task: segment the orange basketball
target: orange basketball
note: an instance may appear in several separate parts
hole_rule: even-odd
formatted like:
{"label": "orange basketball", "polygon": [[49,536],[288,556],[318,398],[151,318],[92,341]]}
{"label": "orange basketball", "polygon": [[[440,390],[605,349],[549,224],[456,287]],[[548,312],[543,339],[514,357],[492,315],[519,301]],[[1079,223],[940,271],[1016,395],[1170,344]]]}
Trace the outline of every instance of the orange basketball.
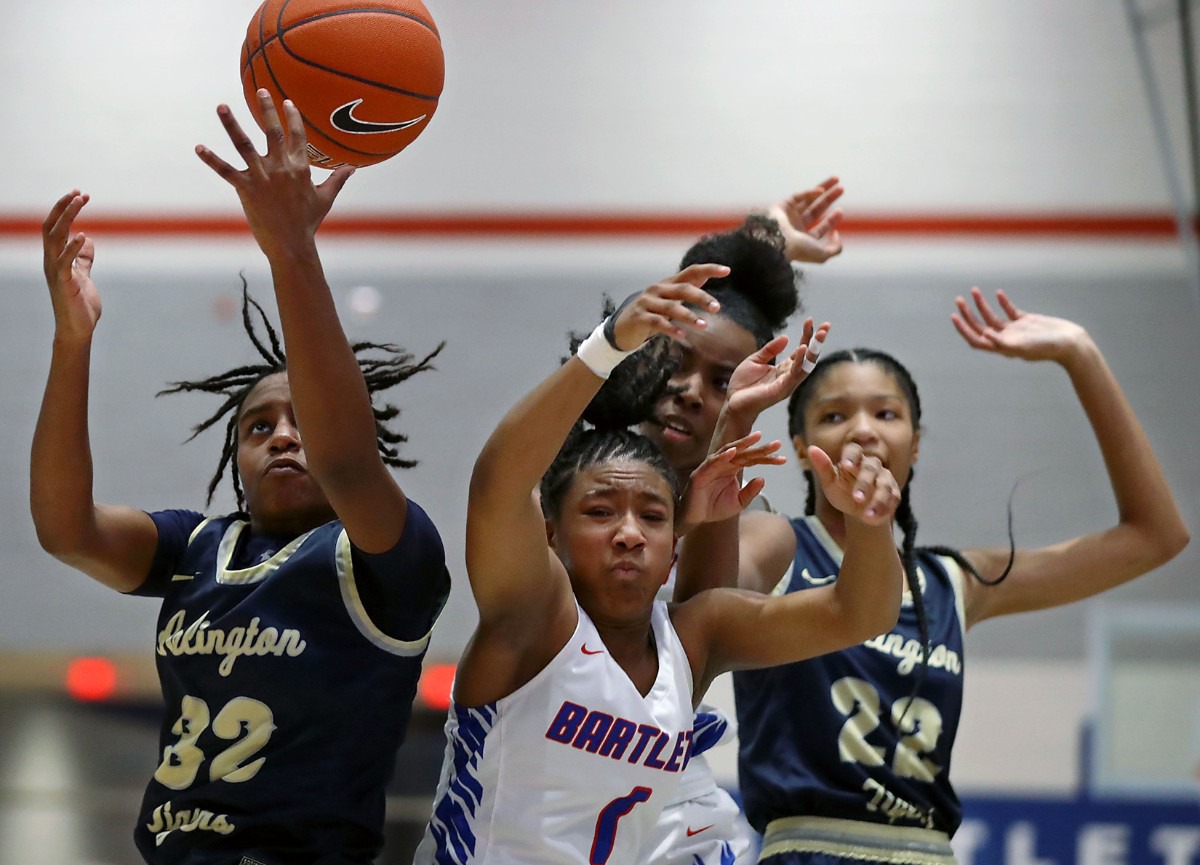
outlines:
{"label": "orange basketball", "polygon": [[284,99],[291,99],[304,119],[311,164],[330,169],[344,165],[367,166],[398,154],[424,130],[437,107],[444,80],[444,59],[438,30],[421,0],[265,0],[250,22],[241,54],[242,83],[247,102],[261,128],[256,90],[269,89],[278,109]]}

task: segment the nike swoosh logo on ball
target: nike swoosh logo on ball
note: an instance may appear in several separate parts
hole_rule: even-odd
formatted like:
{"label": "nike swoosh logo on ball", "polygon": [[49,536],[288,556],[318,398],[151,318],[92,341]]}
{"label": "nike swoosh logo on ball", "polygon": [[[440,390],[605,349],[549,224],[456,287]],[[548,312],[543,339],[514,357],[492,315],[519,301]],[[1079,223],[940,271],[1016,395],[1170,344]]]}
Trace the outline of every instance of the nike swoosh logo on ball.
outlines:
{"label": "nike swoosh logo on ball", "polygon": [[427,115],[422,115],[414,119],[398,122],[377,122],[360,120],[353,115],[354,110],[364,101],[360,98],[340,106],[331,113],[330,122],[334,127],[341,131],[353,134],[376,134],[402,130],[413,126],[425,120]]}

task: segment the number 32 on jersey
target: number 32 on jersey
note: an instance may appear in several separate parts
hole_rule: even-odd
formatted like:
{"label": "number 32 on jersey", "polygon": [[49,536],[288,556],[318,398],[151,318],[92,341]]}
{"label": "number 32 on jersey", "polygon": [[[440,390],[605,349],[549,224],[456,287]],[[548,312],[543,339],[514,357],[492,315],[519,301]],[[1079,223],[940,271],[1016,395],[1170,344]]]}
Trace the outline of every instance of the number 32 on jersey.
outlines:
{"label": "number 32 on jersey", "polygon": [[[208,704],[202,699],[190,696],[183,696],[180,714],[172,728],[172,733],[180,738],[177,742],[164,748],[163,759],[153,777],[164,786],[174,790],[183,790],[193,784],[205,760],[210,757],[208,771],[209,781],[243,782],[252,779],[262,767],[265,758],[245,762],[265,746],[276,728],[270,708],[260,701],[245,697],[233,698],[212,718]],[[197,745],[198,737],[210,727],[214,735],[231,743],[213,755],[206,755]]]}

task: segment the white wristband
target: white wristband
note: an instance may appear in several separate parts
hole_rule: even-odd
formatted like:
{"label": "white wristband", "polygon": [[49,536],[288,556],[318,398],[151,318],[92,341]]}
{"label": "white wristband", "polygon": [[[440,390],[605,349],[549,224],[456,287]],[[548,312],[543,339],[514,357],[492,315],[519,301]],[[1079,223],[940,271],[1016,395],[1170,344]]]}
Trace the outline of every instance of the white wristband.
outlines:
{"label": "white wristband", "polygon": [[579,346],[575,354],[594,374],[603,379],[607,380],[613,369],[634,351],[623,351],[613,347],[609,342],[604,332],[605,324],[601,323]]}

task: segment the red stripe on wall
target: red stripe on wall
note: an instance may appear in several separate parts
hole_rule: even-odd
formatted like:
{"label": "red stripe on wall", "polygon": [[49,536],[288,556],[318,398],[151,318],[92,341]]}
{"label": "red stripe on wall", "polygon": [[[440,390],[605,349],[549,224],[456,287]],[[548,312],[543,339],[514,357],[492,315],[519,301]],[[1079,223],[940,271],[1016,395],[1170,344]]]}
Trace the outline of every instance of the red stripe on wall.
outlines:
{"label": "red stripe on wall", "polygon": [[[363,238],[412,236],[460,238],[503,237],[618,237],[693,236],[738,225],[743,214],[623,213],[478,213],[336,215],[325,219],[321,234]],[[1006,237],[1062,239],[1081,238],[1135,238],[1169,240],[1177,236],[1176,222],[1171,214],[1141,212],[1137,213],[979,214],[848,215],[841,226],[842,235],[873,236]],[[80,219],[78,228],[97,235],[141,237],[236,237],[249,235],[242,215],[133,214],[118,216],[92,214]],[[41,216],[0,215],[0,237],[36,236],[41,230]]]}

